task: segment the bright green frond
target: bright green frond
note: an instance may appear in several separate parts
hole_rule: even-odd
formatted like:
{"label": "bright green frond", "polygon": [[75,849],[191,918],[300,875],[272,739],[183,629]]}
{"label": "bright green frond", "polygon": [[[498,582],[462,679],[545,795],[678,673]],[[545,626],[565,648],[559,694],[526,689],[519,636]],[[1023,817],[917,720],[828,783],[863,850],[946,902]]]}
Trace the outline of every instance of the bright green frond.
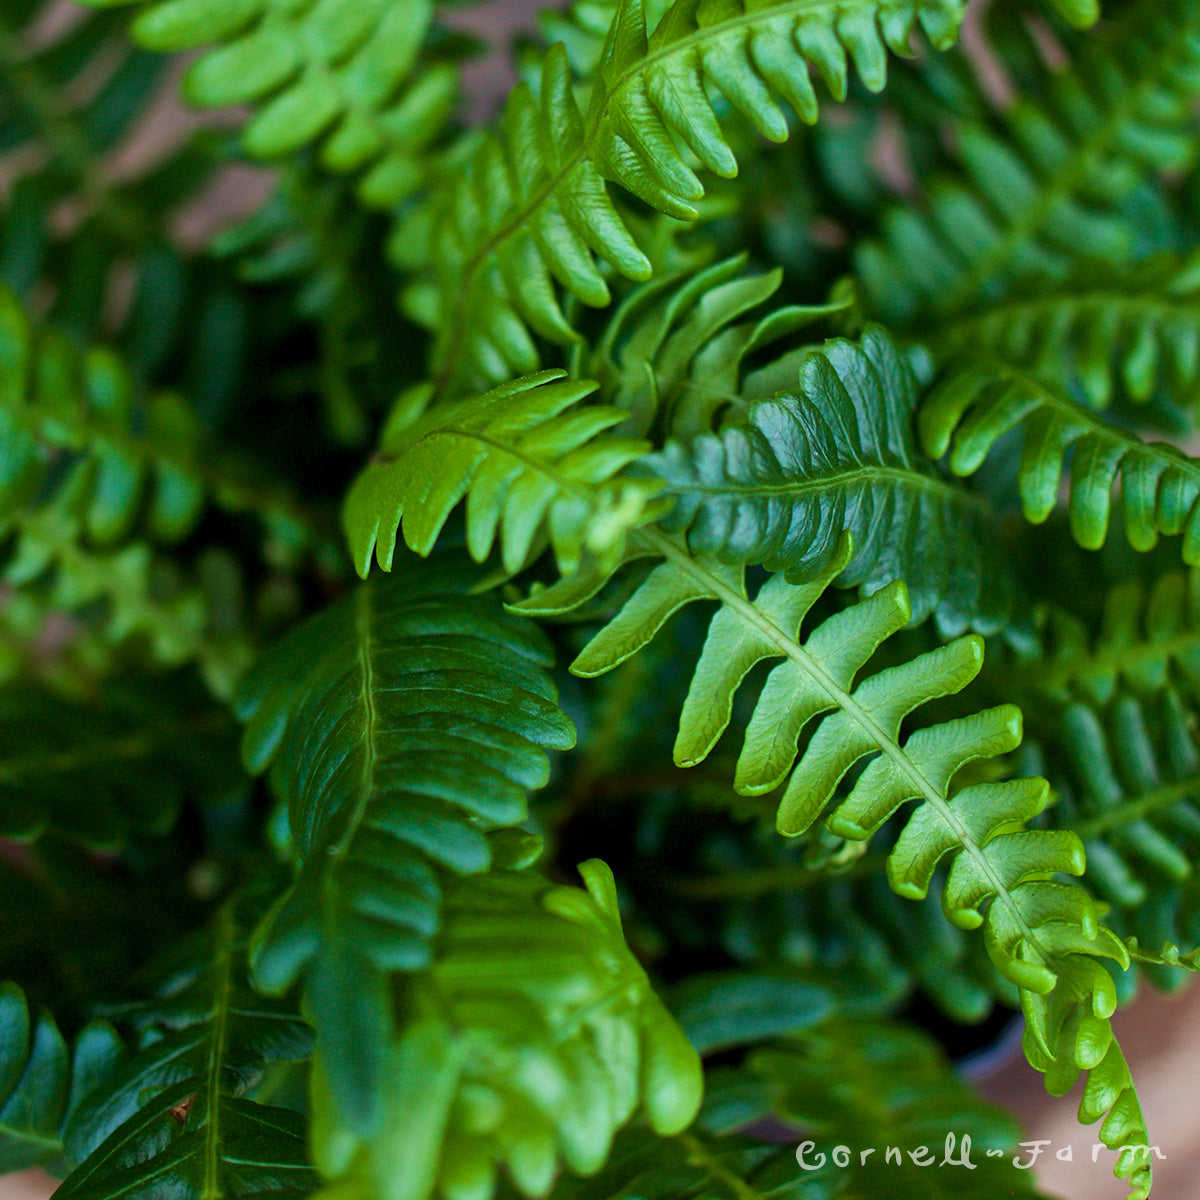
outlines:
{"label": "bright green frond", "polygon": [[776,0],[765,3],[677,0],[649,32],[643,0],[626,0],[618,7],[585,104],[576,97],[567,51],[561,44],[551,48],[542,67],[540,96],[523,83],[512,92],[497,132],[484,137],[395,239],[401,263],[424,274],[410,292],[409,310],[439,331],[434,367],[440,388],[497,382],[539,366],[533,335],[564,345],[577,339],[559,299],[560,286],[586,305],[605,306],[611,296],[602,263],[631,279],[647,279],[652,266],[607,192],[612,181],[666,215],[694,220],[704,189],[692,164],[726,178],[737,173],[737,162],[721,128],[710,87],[770,140],[785,140],[789,124],[776,98],[786,101],[806,122],[817,119],[817,100],[810,73],[814,67],[837,100],[845,96],[850,61],[873,91],[885,83],[887,50],[907,54],[910,35],[919,24],[940,48],[953,41],[964,9],[961,0]]}
{"label": "bright green frond", "polygon": [[617,478],[624,468],[644,454],[649,445],[637,439],[602,435],[626,416],[616,407],[581,404],[597,387],[589,381],[569,381],[560,370],[521,378],[473,399],[424,411],[433,393],[423,385],[400,399],[385,430],[379,452],[352,486],[345,503],[344,522],[357,571],[365,578],[373,552],[384,571],[391,569],[398,534],[417,553],[428,556],[453,509],[466,498],[467,543],[472,556],[482,563],[498,540],[505,569],[515,573],[549,541],[563,572],[575,570],[585,552],[603,562],[615,563],[624,551],[626,533],[656,515],[651,500],[660,488],[653,479]]}
{"label": "bright green frond", "polygon": [[318,1165],[346,1197],[380,1200],[425,1200],[435,1191],[457,1198],[492,1196],[502,1165],[520,1194],[544,1196],[558,1174],[560,1158],[573,1173],[592,1174],[606,1162],[614,1134],[640,1109],[655,1133],[672,1136],[690,1125],[700,1105],[703,1083],[699,1058],[659,999],[623,939],[613,874],[597,859],[580,866],[588,890],[550,885],[533,875],[502,873],[458,883],[447,895],[445,926],[434,965],[412,980],[404,1005],[408,1020],[389,1050],[381,1122],[365,1135],[337,1118],[322,1050],[314,1067],[315,1154]]}
{"label": "bright green frond", "polygon": [[1112,490],[1119,474],[1125,530],[1130,544],[1138,551],[1152,550],[1160,535],[1183,535],[1181,551],[1184,563],[1200,564],[1200,464],[1170,444],[1144,441],[1073,401],[1064,391],[1012,366],[983,359],[951,371],[920,407],[919,424],[922,444],[933,458],[949,452],[949,465],[956,474],[967,475],[978,469],[1002,435],[1019,426],[1024,437],[1017,481],[1025,516],[1034,523],[1045,521],[1057,505],[1062,474],[1070,451],[1069,517],[1072,534],[1083,548],[1098,549],[1106,540],[1113,501]]}
{"label": "bright green frond", "polygon": [[242,748],[245,762],[254,773],[267,770],[287,813],[298,875],[256,932],[251,956],[257,983],[269,992],[281,992],[307,970],[312,1017],[326,1048],[326,1071],[363,1128],[376,1121],[391,1015],[389,973],[426,967],[439,928],[444,877],[487,871],[494,863],[489,831],[514,827],[526,819],[526,795],[550,777],[546,750],[570,748],[575,729],[554,703],[549,648],[533,624],[507,615],[493,598],[469,596],[476,573],[444,565],[371,582],[302,626],[264,657],[243,682],[236,709],[247,725]]}
{"label": "bright green frond", "polygon": [[908,582],[913,622],[935,613],[940,631],[953,637],[971,627],[990,634],[1014,621],[1014,584],[998,560],[985,502],[943,476],[917,447],[914,418],[919,392],[931,372],[922,353],[901,354],[883,331],[873,326],[859,344],[837,339],[805,353],[785,390],[769,399],[753,400],[715,433],[702,434],[689,444],[674,440],[644,463],[677,504],[662,523],[670,532],[685,532],[690,551],[730,564],[758,564],[798,582],[823,571],[837,554],[842,531],[851,531],[855,550],[836,584],[861,587],[865,596],[898,578]]}

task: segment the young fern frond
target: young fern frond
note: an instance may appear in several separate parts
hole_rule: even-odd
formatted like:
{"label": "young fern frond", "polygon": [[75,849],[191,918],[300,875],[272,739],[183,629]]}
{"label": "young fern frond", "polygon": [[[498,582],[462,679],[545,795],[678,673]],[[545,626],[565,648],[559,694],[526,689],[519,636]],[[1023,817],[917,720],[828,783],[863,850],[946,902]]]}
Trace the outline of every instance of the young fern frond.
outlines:
{"label": "young fern frond", "polygon": [[992,124],[969,122],[957,129],[959,172],[930,183],[924,212],[898,206],[885,214],[881,238],[856,247],[857,271],[876,310],[890,321],[911,323],[928,314],[951,319],[1005,295],[1016,286],[1062,282],[1084,258],[1111,264],[1126,263],[1135,255],[1139,232],[1136,217],[1122,210],[1122,205],[1142,183],[1162,171],[1188,168],[1196,158],[1192,111],[1200,88],[1200,18],[1189,0],[1170,0],[1151,9],[1136,6],[1104,33],[1089,40],[1068,71],[1048,72],[1041,99],[1021,99]]}
{"label": "young fern frond", "polygon": [[306,1059],[311,1050],[310,1030],[287,1006],[255,995],[245,983],[244,933],[231,901],[220,910],[211,927],[182,944],[151,980],[152,999],[110,1010],[111,1018],[139,1034],[140,1049],[105,1073],[102,1099],[77,1111],[65,1130],[66,1153],[74,1168],[56,1194],[63,1200],[147,1200],[167,1189],[186,1200],[261,1192],[306,1193],[316,1181],[306,1155],[304,1117],[292,1111],[263,1105],[246,1098],[270,1064]]}
{"label": "young fern frond", "polygon": [[296,630],[249,672],[236,697],[237,714],[247,723],[243,744],[244,763],[256,774],[267,770],[287,814],[298,875],[255,932],[251,958],[257,986],[276,994],[306,972],[313,1021],[325,1047],[325,1071],[352,1124],[361,1131],[374,1127],[379,1115],[392,1018],[389,973],[425,967],[439,926],[445,876],[486,872],[494,863],[489,831],[514,827],[526,818],[526,793],[549,779],[546,749],[568,749],[574,742],[574,727],[555,705],[549,651],[535,626],[505,614],[496,600],[467,596],[476,572],[445,566],[371,582]]}
{"label": "young fern frond", "polygon": [[1093,408],[1104,409],[1121,394],[1140,404],[1163,392],[1182,408],[1194,408],[1200,396],[1200,257],[1195,255],[1158,257],[1116,273],[1089,269],[1060,284],[1048,286],[967,312],[934,328],[927,343],[941,362],[981,355],[1003,360],[1085,398]]}
{"label": "young fern frond", "polygon": [[121,1040],[109,1024],[97,1021],[86,1026],[68,1046],[49,1012],[32,1012],[21,988],[12,982],[0,983],[0,1174],[42,1165],[53,1165],[64,1156],[64,1132],[74,1112],[100,1088],[125,1055]]}
{"label": "young fern frond", "polygon": [[613,1136],[640,1108],[654,1132],[671,1137],[690,1125],[700,1105],[703,1082],[699,1059],[624,942],[613,874],[597,859],[580,865],[586,889],[550,885],[532,874],[503,872],[459,882],[447,893],[445,924],[434,965],[408,983],[402,1002],[409,1019],[388,1051],[387,1086],[375,1137],[365,1136],[340,1119],[331,1101],[323,1046],[314,1065],[314,1149],[317,1166],[352,1200],[425,1200],[437,1189],[445,1196],[480,1197],[493,1195],[501,1165],[524,1196],[543,1197],[556,1178],[560,1157],[573,1172],[592,1175],[607,1160]]}
{"label": "young fern frond", "polygon": [[964,7],[961,0],[778,0],[766,3],[676,0],[651,32],[642,0],[625,0],[618,8],[584,108],[576,97],[566,49],[552,46],[542,68],[540,97],[522,83],[512,92],[497,132],[486,137],[434,192],[396,239],[402,265],[423,273],[408,296],[411,313],[440,332],[433,365],[440,393],[533,371],[540,365],[533,335],[564,345],[578,338],[559,300],[559,285],[584,304],[603,307],[611,297],[600,260],[630,279],[647,279],[652,267],[607,192],[612,181],[662,213],[684,220],[694,220],[704,189],[680,144],[707,170],[728,178],[738,170],[707,90],[712,85],[763,134],[776,142],[788,137],[788,124],[774,97],[781,96],[806,122],[816,120],[817,104],[809,69],[815,67],[837,99],[846,95],[848,56],[868,86],[878,91],[885,83],[887,50],[906,54],[910,35],[919,23],[939,48],[954,40]]}
{"label": "young fern frond", "polygon": [[[301,150],[319,140],[322,165],[334,171],[366,171],[359,192],[368,203],[390,207],[421,182],[415,155],[440,131],[457,97],[457,76],[451,67],[441,63],[412,77],[433,17],[433,0],[407,0],[402,4],[363,0],[350,4],[329,0],[282,7],[267,0],[242,0],[234,5],[216,0],[147,0],[130,27],[133,40],[150,51],[175,52],[211,46],[191,64],[182,81],[185,98],[199,107],[253,106],[243,134],[244,148],[254,157],[275,158]],[[81,0],[95,7],[120,6],[136,0]]]}
{"label": "young fern frond", "polygon": [[93,849],[116,852],[134,835],[163,835],[175,825],[183,797],[225,799],[238,787],[235,729],[227,713],[179,679],[110,682],[101,705],[96,699],[74,701],[49,689],[15,685],[0,690],[0,838],[29,843],[48,832],[65,835]]}
{"label": "young fern frond", "polygon": [[564,380],[564,371],[549,371],[512,381],[477,398],[428,409],[433,389],[423,384],[402,397],[393,411],[376,456],[351,487],[344,506],[344,521],[356,569],[365,578],[373,552],[383,570],[390,570],[399,533],[411,549],[427,556],[457,503],[467,499],[467,544],[472,557],[484,562],[498,539],[505,570],[516,573],[548,540],[564,574],[576,569],[586,551],[614,567],[624,551],[627,532],[657,515],[653,499],[659,488],[655,480],[616,478],[625,467],[642,456],[649,446],[638,439],[602,435],[625,418],[625,412],[612,406],[580,405],[597,388],[593,382]]}
{"label": "young fern frond", "polygon": [[921,440],[926,452],[936,459],[949,452],[949,468],[960,476],[975,472],[1003,434],[1020,425],[1024,438],[1017,480],[1025,517],[1036,524],[1045,521],[1057,506],[1060,481],[1068,451],[1072,451],[1068,511],[1071,532],[1080,546],[1096,550],[1106,541],[1112,506],[1112,489],[1119,473],[1123,484],[1121,502],[1126,534],[1131,545],[1140,552],[1152,550],[1160,535],[1183,535],[1181,553],[1184,563],[1200,564],[1200,464],[1169,444],[1145,441],[1074,402],[1063,390],[1011,365],[980,359],[949,372],[944,380],[923,402],[918,418]]}
{"label": "young fern frond", "polygon": [[843,530],[851,532],[856,550],[836,583],[870,593],[897,579],[912,580],[909,596],[914,624],[935,613],[940,631],[953,637],[971,626],[986,634],[1013,625],[1014,585],[997,560],[984,501],[944,477],[917,447],[913,419],[920,391],[933,372],[923,352],[901,353],[879,327],[869,327],[859,343],[834,339],[788,363],[798,380],[770,399],[755,400],[715,432],[703,434],[687,444],[675,440],[642,461],[677,503],[660,524],[671,533],[685,533],[690,551],[729,564],[758,564],[798,582],[824,570],[836,554]]}

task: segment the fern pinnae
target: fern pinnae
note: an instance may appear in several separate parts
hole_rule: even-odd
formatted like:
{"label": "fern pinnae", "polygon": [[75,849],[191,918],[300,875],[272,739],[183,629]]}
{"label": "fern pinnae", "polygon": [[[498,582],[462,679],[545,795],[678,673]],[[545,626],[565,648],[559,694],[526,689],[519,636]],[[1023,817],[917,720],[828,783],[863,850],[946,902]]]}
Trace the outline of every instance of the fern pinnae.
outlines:
{"label": "fern pinnae", "polygon": [[929,455],[940,457],[948,451],[951,470],[964,476],[976,470],[1001,436],[1019,424],[1025,432],[1018,481],[1025,516],[1033,523],[1044,522],[1057,505],[1059,484],[1068,450],[1073,449],[1068,510],[1072,533],[1081,546],[1095,550],[1105,543],[1110,518],[1113,484],[1120,473],[1126,534],[1131,545],[1138,551],[1152,550],[1160,534],[1183,535],[1181,553],[1184,563],[1200,564],[1200,464],[1170,444],[1145,441],[1080,406],[1059,388],[1009,364],[984,359],[947,372],[946,378],[925,401],[918,418],[922,440]]}
{"label": "fern pinnae", "polygon": [[778,0],[756,7],[739,0],[733,8],[708,0],[676,0],[650,34],[642,0],[622,0],[594,77],[587,111],[573,98],[567,53],[561,45],[551,48],[544,65],[540,100],[522,84],[512,93],[498,136],[484,139],[462,179],[434,195],[398,244],[413,247],[404,264],[423,270],[434,260],[439,268],[413,291],[412,309],[443,331],[433,364],[439,393],[472,378],[493,382],[537,368],[537,352],[528,330],[561,344],[576,339],[556,296],[556,282],[585,304],[606,305],[610,293],[597,259],[633,279],[649,277],[651,266],[607,194],[611,180],[669,216],[693,220],[704,187],[676,144],[678,138],[706,169],[727,177],[737,166],[704,87],[710,82],[767,137],[783,141],[789,129],[773,95],[781,95],[807,121],[817,116],[808,64],[816,65],[836,97],[845,94],[848,52],[869,87],[883,87],[887,49],[906,54],[909,35],[919,22],[939,47],[953,40],[963,12],[961,0]]}

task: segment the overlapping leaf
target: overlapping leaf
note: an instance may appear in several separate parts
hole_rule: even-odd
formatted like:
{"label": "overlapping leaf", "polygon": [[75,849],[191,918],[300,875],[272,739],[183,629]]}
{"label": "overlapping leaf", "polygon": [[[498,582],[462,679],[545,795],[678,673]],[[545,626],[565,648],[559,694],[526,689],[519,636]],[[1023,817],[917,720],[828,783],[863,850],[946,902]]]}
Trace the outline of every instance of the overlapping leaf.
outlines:
{"label": "overlapping leaf", "polygon": [[287,813],[298,875],[256,933],[252,959],[258,983],[269,991],[282,991],[307,969],[310,1002],[334,1086],[357,1128],[369,1128],[376,1119],[392,1020],[389,973],[426,967],[438,929],[444,876],[487,871],[494,861],[488,831],[514,827],[526,818],[526,794],[549,779],[547,751],[573,745],[574,727],[554,704],[549,648],[534,625],[506,614],[491,597],[470,597],[474,572],[440,564],[369,583],[293,632],[250,672],[237,697],[237,711],[245,722],[244,761],[255,773],[267,770]]}

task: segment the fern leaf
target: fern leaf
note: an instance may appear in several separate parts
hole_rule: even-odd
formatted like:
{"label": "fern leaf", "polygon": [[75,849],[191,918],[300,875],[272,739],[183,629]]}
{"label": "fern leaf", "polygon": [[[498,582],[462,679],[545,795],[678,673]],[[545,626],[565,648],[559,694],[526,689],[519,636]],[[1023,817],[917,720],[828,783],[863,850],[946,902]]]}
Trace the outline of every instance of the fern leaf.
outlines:
{"label": "fern leaf", "polygon": [[678,146],[686,146],[704,168],[727,177],[738,169],[705,87],[711,85],[768,138],[781,142],[789,130],[775,97],[782,97],[809,123],[817,118],[817,103],[809,68],[815,66],[837,99],[845,96],[848,57],[871,89],[883,88],[887,49],[906,54],[909,35],[919,23],[939,47],[953,40],[964,8],[960,0],[845,0],[815,13],[807,0],[775,0],[768,4],[676,1],[650,33],[642,0],[625,0],[616,13],[585,110],[577,99],[564,46],[551,47],[541,72],[540,97],[522,83],[511,95],[497,133],[482,140],[465,165],[439,187],[397,240],[402,264],[426,273],[409,294],[409,311],[442,333],[433,359],[440,390],[466,382],[496,383],[539,366],[532,333],[563,345],[576,339],[556,292],[559,284],[585,305],[604,306],[611,296],[599,260],[632,279],[646,278],[652,268],[608,194],[610,180],[667,215],[692,220],[704,188]]}
{"label": "fern leaf", "polygon": [[1060,285],[1046,287],[969,312],[937,327],[928,342],[941,361],[980,355],[1001,359],[1084,398],[1095,409],[1105,409],[1119,394],[1143,404],[1162,392],[1184,407],[1192,407],[1200,377],[1200,256],[1157,258],[1116,273],[1084,272]]}
{"label": "fern leaf", "polygon": [[856,255],[858,272],[878,312],[892,322],[914,322],[923,314],[958,316],[1023,284],[1055,284],[1069,277],[1082,258],[1117,264],[1129,262],[1138,248],[1138,222],[1120,207],[1141,184],[1158,172],[1186,168],[1196,160],[1192,110],[1200,87],[1200,28],[1194,7],[1183,0],[1147,9],[1132,8],[1104,33],[1089,40],[1069,71],[1044,72],[1040,98],[1020,100],[993,123],[966,122],[958,130],[958,172],[936,180],[927,189],[926,212],[898,206],[885,215],[880,239],[860,244]]}
{"label": "fern leaf", "polygon": [[444,1196],[493,1195],[498,1167],[503,1165],[521,1194],[544,1196],[557,1174],[559,1156],[575,1173],[594,1174],[608,1156],[613,1135],[640,1107],[656,1133],[672,1136],[690,1124],[701,1102],[702,1076],[698,1057],[659,999],[623,939],[613,874],[597,859],[579,867],[588,889],[549,885],[534,876],[507,872],[460,882],[447,894],[445,926],[437,960],[427,973],[412,978],[406,1006],[411,1018],[390,1051],[385,1112],[376,1137],[366,1139],[333,1116],[321,1056],[315,1065],[316,1157],[318,1165],[346,1196],[425,1200],[437,1187]]}
{"label": "fern leaf", "polygon": [[467,544],[474,559],[484,561],[499,538],[505,570],[519,571],[544,535],[550,542],[563,572],[574,571],[586,550],[603,561],[614,562],[624,550],[626,532],[656,515],[651,501],[659,486],[652,480],[615,478],[649,447],[637,439],[598,436],[623,420],[625,413],[610,406],[579,405],[597,385],[564,380],[561,370],[522,378],[468,401],[423,412],[433,393],[425,385],[401,398],[385,432],[379,454],[353,485],[345,501],[344,520],[356,568],[365,578],[374,552],[382,569],[390,571],[398,533],[417,553],[428,555],[455,505],[467,498]]}
{"label": "fern leaf", "polygon": [[80,1103],[91,1096],[119,1064],[124,1052],[120,1039],[110,1025],[103,1022],[90,1023],[78,1035],[73,1046],[68,1046],[48,1012],[32,1013],[21,989],[13,983],[0,983],[0,1174],[53,1163],[62,1157],[64,1129]]}
{"label": "fern leaf", "polygon": [[[753,795],[784,785],[777,816],[778,831],[793,836],[808,830],[827,810],[824,825],[834,836],[866,841],[907,801],[918,801],[887,859],[888,882],[901,897],[925,898],[940,861],[952,855],[942,892],[943,913],[962,929],[983,927],[988,952],[999,973],[1018,987],[1029,1024],[1027,1057],[1053,1083],[1093,1065],[1094,1023],[1110,1046],[1108,1019],[1117,1004],[1112,978],[1097,959],[1106,956],[1128,966],[1124,944],[1098,923],[1092,900],[1084,889],[1057,883],[1054,875],[1084,873],[1084,847],[1070,832],[1024,829],[1046,804],[1049,789],[1042,778],[971,784],[956,790],[951,782],[964,763],[1014,751],[1021,741],[1021,713],[1007,704],[900,737],[901,722],[917,707],[961,690],[980,672],[983,641],[972,635],[856,682],[876,648],[908,621],[909,607],[903,583],[895,583],[826,620],[801,641],[799,627],[826,587],[851,558],[850,537],[823,574],[801,585],[773,575],[751,600],[741,570],[694,557],[680,543],[653,529],[635,534],[642,547],[664,559],[576,659],[571,671],[586,677],[603,673],[641,649],[675,611],[697,600],[719,600],[680,718],[674,760],[684,767],[705,759],[730,723],[735,693],[757,662],[783,658],[768,675],[749,721],[737,767],[734,789]],[[1100,1136],[1110,1146],[1146,1135],[1124,1059],[1115,1043],[1081,1109],[1090,1113],[1105,1100],[1119,1108]],[[521,604],[522,611],[554,610],[571,604],[574,580]],[[1150,1170],[1124,1156],[1115,1169],[1144,1197]],[[866,758],[866,764],[843,797],[832,799],[847,773]],[[802,751],[799,736],[820,716]],[[1080,1024],[1079,1015],[1087,1006],[1093,1015]]]}
{"label": "fern leaf", "polygon": [[[644,435],[661,428],[685,439],[711,430],[718,413],[744,412],[748,400],[794,385],[800,347],[788,344],[799,330],[846,310],[849,299],[836,299],[825,305],[778,307],[763,313],[761,308],[778,290],[782,273],[745,274],[746,256],[738,256],[678,277],[668,275],[633,289],[616,309],[594,347],[580,348],[572,355],[572,375],[597,379],[602,399],[630,414],[621,431]],[[779,342],[784,344],[778,359],[751,372],[749,364]]]}
{"label": "fern leaf", "polygon": [[0,837],[29,843],[50,829],[95,849],[120,850],[131,834],[162,835],[173,827],[183,796],[225,798],[241,783],[233,727],[227,714],[178,680],[148,680],[109,684],[103,701],[73,701],[48,689],[19,686],[0,690]]}
{"label": "fern leaf", "polygon": [[911,580],[909,596],[914,623],[936,612],[939,629],[952,637],[973,626],[988,634],[1012,623],[1014,594],[1010,576],[997,567],[987,510],[981,500],[944,479],[916,447],[913,418],[920,388],[931,372],[921,353],[901,354],[882,330],[874,327],[857,343],[837,339],[808,352],[789,391],[749,404],[744,417],[686,444],[675,441],[643,460],[646,469],[661,480],[677,505],[661,524],[671,533],[685,533],[690,551],[729,564],[756,564],[798,582],[823,571],[837,554],[842,530],[850,530],[856,549],[836,583],[872,593],[896,578]]}
{"label": "fern leaf", "polygon": [[923,403],[919,418],[921,440],[928,454],[937,458],[949,451],[951,470],[962,476],[976,471],[1001,436],[1020,425],[1024,438],[1018,481],[1025,517],[1036,524],[1046,520],[1057,504],[1060,480],[1068,451],[1072,451],[1068,513],[1072,534],[1083,548],[1098,549],[1106,540],[1112,505],[1112,487],[1119,473],[1122,481],[1122,508],[1127,538],[1136,551],[1149,551],[1161,535],[1183,535],[1181,552],[1184,563],[1200,564],[1200,465],[1168,443],[1146,443],[1076,404],[1064,392],[1016,368],[982,360],[950,374]]}
{"label": "fern leaf", "polygon": [[246,985],[243,937],[231,906],[225,906],[210,929],[181,945],[153,983],[154,999],[112,1010],[112,1018],[141,1034],[141,1049],[105,1077],[104,1096],[78,1110],[66,1129],[65,1144],[75,1168],[56,1194],[63,1200],[109,1200],[121,1196],[147,1199],[165,1188],[191,1200],[218,1195],[240,1196],[261,1192],[304,1193],[316,1180],[307,1162],[303,1119],[297,1114],[244,1099],[268,1064],[305,1058],[311,1046],[308,1028],[284,1006],[255,996]]}
{"label": "fern leaf", "polygon": [[247,724],[243,745],[245,764],[257,774],[272,765],[271,780],[287,811],[299,874],[255,935],[252,958],[257,983],[272,993],[284,990],[307,968],[314,1023],[328,1047],[327,1069],[348,1106],[367,1106],[355,1122],[364,1129],[374,1118],[391,1018],[387,973],[423,968],[439,926],[443,877],[489,870],[493,855],[487,832],[517,825],[526,818],[526,792],[547,783],[547,749],[572,746],[575,730],[555,705],[548,648],[535,627],[504,614],[494,600],[467,596],[474,574],[457,568],[424,568],[361,589],[295,631],[250,671],[237,697],[237,712]]}
{"label": "fern leaf", "polygon": [[[246,150],[255,157],[274,158],[297,152],[320,139],[322,164],[335,171],[367,170],[359,188],[364,198],[381,207],[396,203],[414,186],[414,155],[440,130],[457,97],[456,75],[447,64],[435,65],[411,78],[434,14],[432,0],[409,0],[401,6],[377,0],[353,3],[325,2],[280,8],[266,0],[240,0],[235,5],[212,0],[157,0],[143,5],[130,30],[135,42],[150,51],[173,52],[210,47],[190,64],[183,81],[184,97],[199,107],[252,106],[253,112],[242,135]],[[96,8],[128,4],[133,0],[83,0]]]}

